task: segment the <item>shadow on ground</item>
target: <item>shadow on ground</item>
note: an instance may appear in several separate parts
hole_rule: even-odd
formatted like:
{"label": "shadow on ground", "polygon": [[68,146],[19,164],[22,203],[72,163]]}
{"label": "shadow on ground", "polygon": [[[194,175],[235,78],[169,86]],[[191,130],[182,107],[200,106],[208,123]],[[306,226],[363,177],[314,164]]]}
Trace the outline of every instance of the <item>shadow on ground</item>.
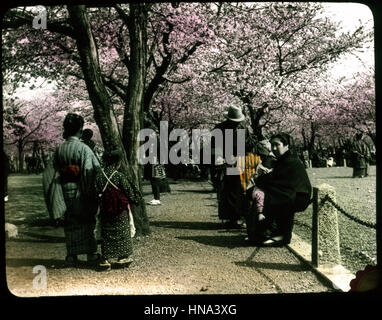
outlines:
{"label": "shadow on ground", "polygon": [[[329,176],[325,177],[321,177],[319,178],[323,180],[334,179],[348,179],[353,177],[350,176]],[[356,179],[367,179],[369,177],[376,176],[376,175],[371,174],[370,176],[370,173],[368,177],[361,178],[353,178]]]}
{"label": "shadow on ground", "polygon": [[[20,242],[24,242],[45,243],[65,243],[65,238],[63,237],[48,235],[43,234],[39,233],[27,232],[22,232],[21,237],[19,238],[14,238],[7,241]],[[22,237],[26,235],[26,238]]]}
{"label": "shadow on ground", "polygon": [[[73,268],[73,266],[68,266],[63,258],[62,260],[54,259],[50,259],[28,258],[6,258],[6,267],[33,267],[37,265],[41,265],[48,269],[62,269]],[[96,270],[98,266],[94,263],[89,263],[85,261],[80,260],[75,267],[77,269],[91,269]]]}
{"label": "shadow on ground", "polygon": [[151,221],[150,225],[158,227],[171,228],[175,229],[206,230],[215,230],[222,229],[222,224],[218,222],[190,222],[168,221]]}
{"label": "shadow on ground", "polygon": [[267,262],[245,261],[237,261],[234,263],[238,266],[254,268],[259,269],[267,269],[278,270],[282,271],[285,270],[302,272],[303,271],[310,271],[310,269],[306,266],[302,264],[293,264],[281,263]]}
{"label": "shadow on ground", "polygon": [[193,193],[199,193],[203,194],[212,193],[216,193],[216,191],[212,190],[207,190],[203,189],[201,190],[179,190],[179,193],[188,193],[186,192]]}
{"label": "shadow on ground", "polygon": [[32,217],[28,217],[23,220],[15,220],[9,219],[10,223],[12,223],[16,225],[27,225],[30,227],[55,227],[55,225],[53,221],[51,219],[47,218]]}
{"label": "shadow on ground", "polygon": [[235,235],[231,236],[225,235],[217,236],[192,236],[176,237],[177,239],[184,240],[196,241],[197,242],[205,245],[221,247],[229,248],[231,249],[239,247],[245,247],[249,246],[245,243],[244,236],[242,235]]}

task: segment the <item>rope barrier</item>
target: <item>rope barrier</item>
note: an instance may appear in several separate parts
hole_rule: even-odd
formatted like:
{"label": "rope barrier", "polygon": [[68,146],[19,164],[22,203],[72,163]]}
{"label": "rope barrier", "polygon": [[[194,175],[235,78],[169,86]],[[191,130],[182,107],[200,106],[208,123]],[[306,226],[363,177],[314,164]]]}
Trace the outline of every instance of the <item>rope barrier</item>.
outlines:
{"label": "rope barrier", "polygon": [[349,214],[336,203],[331,199],[329,195],[326,195],[322,200],[320,204],[321,207],[326,201],[329,201],[337,210],[343,214],[348,218],[351,220],[352,220],[357,223],[370,228],[376,229],[376,224],[369,222],[362,221],[362,220]]}

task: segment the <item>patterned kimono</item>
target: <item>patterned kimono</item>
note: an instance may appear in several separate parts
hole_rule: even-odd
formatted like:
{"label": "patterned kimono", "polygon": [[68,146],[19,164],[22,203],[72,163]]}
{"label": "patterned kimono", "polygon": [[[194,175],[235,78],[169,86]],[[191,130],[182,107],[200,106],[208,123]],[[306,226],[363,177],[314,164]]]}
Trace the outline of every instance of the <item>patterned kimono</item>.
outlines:
{"label": "patterned kimono", "polygon": [[99,163],[92,150],[76,136],[71,136],[62,144],[57,148],[54,157],[53,162],[55,169],[59,171],[63,192],[64,198],[67,208],[64,218],[64,228],[67,252],[68,255],[89,254],[94,253],[98,250],[94,235],[95,221],[95,217],[97,210],[97,203],[94,188],[94,182],[97,170],[100,168]]}
{"label": "patterned kimono", "polygon": [[237,163],[238,169],[239,167],[240,179],[242,188],[242,192],[245,194],[249,184],[252,176],[255,174],[257,166],[261,163],[260,155],[256,155],[252,153],[248,152],[245,156],[245,157],[242,156],[238,157]]}
{"label": "patterned kimono", "polygon": [[[141,199],[137,199],[131,186],[125,175],[115,169],[113,165],[105,168],[105,176],[101,171],[97,175],[95,185],[97,194],[103,194],[100,198],[100,212],[101,234],[102,241],[101,243],[102,257],[108,260],[110,259],[127,258],[133,253],[128,208],[131,202],[135,203]],[[108,185],[106,175],[110,180],[119,190],[116,189],[109,181]],[[106,184],[106,189],[104,190]],[[120,199],[115,199],[117,197]]]}

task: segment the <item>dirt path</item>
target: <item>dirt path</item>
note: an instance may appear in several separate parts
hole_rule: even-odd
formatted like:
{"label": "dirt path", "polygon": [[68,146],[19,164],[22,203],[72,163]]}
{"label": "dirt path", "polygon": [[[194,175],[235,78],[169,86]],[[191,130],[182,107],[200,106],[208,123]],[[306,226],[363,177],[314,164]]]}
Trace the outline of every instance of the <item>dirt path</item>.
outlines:
{"label": "dirt path", "polygon": [[[134,239],[134,262],[129,268],[112,270],[107,272],[98,272],[84,263],[78,268],[69,268],[64,265],[65,247],[63,230],[46,225],[37,225],[19,224],[19,238],[6,241],[6,267],[8,287],[13,294],[19,296],[108,295],[215,294],[301,293],[334,291],[320,281],[312,271],[298,260],[287,248],[258,248],[246,246],[243,240],[245,236],[244,230],[227,230],[222,228],[217,216],[216,196],[207,182],[182,182],[171,185],[172,193],[162,196],[162,205],[157,207],[147,206],[152,232],[151,236]],[[37,265],[45,266],[47,276],[46,289],[35,289],[32,282],[36,276],[32,270]],[[151,200],[150,187],[145,185],[146,199]]]}

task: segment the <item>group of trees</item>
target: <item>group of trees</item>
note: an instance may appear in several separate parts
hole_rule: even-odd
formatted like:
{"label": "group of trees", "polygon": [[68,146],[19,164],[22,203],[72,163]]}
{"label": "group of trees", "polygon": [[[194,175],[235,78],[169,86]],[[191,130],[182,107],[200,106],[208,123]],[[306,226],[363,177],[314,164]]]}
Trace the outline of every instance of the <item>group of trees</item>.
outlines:
{"label": "group of trees", "polygon": [[[57,135],[42,135],[51,141],[58,141],[60,125],[54,126],[55,121],[61,121],[65,114],[59,112],[73,110],[73,105],[81,106],[88,122],[94,121],[98,127],[103,146],[107,150],[118,148],[125,150],[124,167],[130,179],[140,186],[137,156],[139,130],[144,127],[158,128],[160,120],[168,120],[170,129],[177,127],[187,129],[198,127],[210,127],[222,120],[222,112],[230,103],[241,106],[255,135],[260,139],[272,131],[280,129],[293,131],[308,146],[313,146],[317,134],[335,126],[339,135],[359,130],[371,135],[375,134],[375,109],[373,75],[364,74],[347,83],[334,83],[329,89],[326,70],[343,54],[356,51],[372,38],[372,32],[361,26],[352,33],[338,33],[338,26],[323,14],[321,3],[206,3],[142,3],[116,4],[109,7],[97,7],[78,5],[10,9],[3,18],[3,79],[9,88],[11,98],[2,102],[10,117],[5,127],[7,143],[25,144],[32,135],[53,130]],[[18,110],[23,98],[15,99],[11,92],[23,83],[29,84],[37,76],[53,82],[60,88],[54,101],[40,102],[41,112],[33,112],[33,122],[28,112]],[[148,232],[143,202],[133,210],[138,219],[138,233]],[[41,10],[46,10],[46,29],[33,29],[33,23]],[[21,130],[13,125],[12,117],[23,117]]]}

